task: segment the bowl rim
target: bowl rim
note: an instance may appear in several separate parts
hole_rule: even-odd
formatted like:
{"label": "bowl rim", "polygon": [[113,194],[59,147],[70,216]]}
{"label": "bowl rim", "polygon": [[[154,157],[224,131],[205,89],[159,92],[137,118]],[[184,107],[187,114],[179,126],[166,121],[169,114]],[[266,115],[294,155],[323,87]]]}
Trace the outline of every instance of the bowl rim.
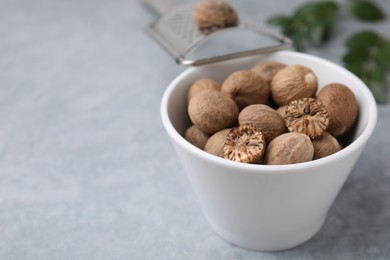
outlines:
{"label": "bowl rim", "polygon": [[168,112],[168,102],[171,95],[180,81],[197,70],[197,67],[191,67],[180,73],[168,86],[163,95],[160,106],[160,114],[163,125],[172,140],[189,152],[193,155],[213,163],[221,166],[239,170],[247,170],[258,174],[277,173],[282,173],[306,169],[325,165],[333,161],[341,160],[365,145],[375,128],[377,119],[377,108],[375,100],[365,83],[351,72],[337,64],[329,61],[325,59],[308,54],[291,51],[281,51],[276,52],[291,58],[298,57],[312,60],[314,62],[321,63],[326,66],[335,67],[340,70],[348,77],[352,77],[356,81],[360,83],[358,88],[362,93],[365,99],[365,106],[369,111],[368,119],[366,124],[360,135],[350,144],[338,152],[323,158],[307,162],[284,165],[275,165],[249,164],[232,161],[210,154],[198,148],[187,141],[175,128],[170,120]]}

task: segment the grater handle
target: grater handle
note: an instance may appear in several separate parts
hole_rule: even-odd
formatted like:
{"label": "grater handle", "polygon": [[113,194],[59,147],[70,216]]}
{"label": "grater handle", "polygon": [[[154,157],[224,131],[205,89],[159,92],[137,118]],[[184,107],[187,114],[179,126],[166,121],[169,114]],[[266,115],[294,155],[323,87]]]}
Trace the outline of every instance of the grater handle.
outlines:
{"label": "grater handle", "polygon": [[160,16],[168,11],[172,10],[175,7],[179,5],[179,0],[142,0],[143,4],[147,6],[148,10],[149,9],[158,16]]}

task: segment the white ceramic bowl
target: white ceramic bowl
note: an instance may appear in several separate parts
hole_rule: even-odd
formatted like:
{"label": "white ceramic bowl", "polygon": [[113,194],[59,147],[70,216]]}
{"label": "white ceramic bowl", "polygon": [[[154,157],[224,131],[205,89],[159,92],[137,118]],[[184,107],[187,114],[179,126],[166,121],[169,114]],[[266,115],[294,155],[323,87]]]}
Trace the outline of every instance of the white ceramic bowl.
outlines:
{"label": "white ceramic bowl", "polygon": [[[345,69],[326,60],[309,55],[288,51],[282,51],[273,54],[240,59],[203,66],[190,68],[182,73],[169,85],[162,99],[161,108],[162,121],[201,205],[204,214],[211,227],[223,238],[232,243],[245,248],[264,251],[282,250],[296,246],[306,241],[316,234],[323,224],[329,209],[353,168],[375,127],[377,116],[376,102],[365,84],[354,75]],[[263,59],[270,59],[289,64],[300,64],[310,67],[319,78],[319,89],[328,83],[337,82],[349,86],[356,96],[360,111],[354,141],[342,150],[330,156],[318,160],[292,165],[258,165],[238,163],[211,155],[195,147],[184,139],[183,135],[190,122],[187,115],[186,94],[191,83],[200,78],[207,77],[221,82],[231,73],[238,70],[248,69]]]}

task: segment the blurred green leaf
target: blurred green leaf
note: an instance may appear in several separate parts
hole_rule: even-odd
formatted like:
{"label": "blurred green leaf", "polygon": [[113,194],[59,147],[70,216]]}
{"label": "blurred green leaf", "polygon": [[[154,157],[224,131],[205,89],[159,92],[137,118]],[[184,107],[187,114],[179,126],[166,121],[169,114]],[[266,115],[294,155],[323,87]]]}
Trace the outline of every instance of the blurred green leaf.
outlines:
{"label": "blurred green leaf", "polygon": [[363,77],[365,73],[364,72],[364,64],[361,62],[350,62],[346,63],[346,68],[356,75],[360,77],[363,81],[362,77]]}
{"label": "blurred green leaf", "polygon": [[282,16],[277,16],[271,17],[268,21],[269,24],[275,25],[281,27],[284,34],[289,37],[294,41],[294,46],[297,51],[303,51],[305,46],[309,43],[316,45],[318,45],[328,39],[332,31],[335,19],[339,6],[333,1],[323,1],[321,2],[312,2],[304,4],[298,7],[290,17]]}
{"label": "blurred green leaf", "polygon": [[334,25],[335,16],[331,17],[327,17],[329,18],[323,20],[322,22],[324,27],[323,39],[321,40],[325,41],[329,39],[331,35]]}
{"label": "blurred green leaf", "polygon": [[[347,52],[343,58],[344,63],[347,69],[354,73],[359,77],[367,84],[379,103],[387,102],[386,95],[388,90],[386,74],[390,67],[390,41],[373,31],[366,30],[357,33],[348,38],[345,44],[347,48]],[[303,51],[306,46],[314,45],[318,45],[328,40],[331,36],[339,9],[338,3],[331,1],[312,1],[299,6],[290,16],[275,16],[270,18],[267,23],[281,27],[282,32],[293,40],[294,47],[298,51]],[[379,21],[386,17],[379,8],[373,3],[367,0],[353,0],[349,5],[352,15],[361,20],[368,21]]]}
{"label": "blurred green leaf", "polygon": [[285,16],[274,16],[267,20],[267,21],[269,24],[284,27],[288,27],[290,25],[291,21],[291,19]]}
{"label": "blurred green leaf", "polygon": [[324,25],[320,24],[312,24],[308,26],[309,38],[311,41],[311,42],[317,45],[321,43],[322,42],[325,30],[325,29]]}
{"label": "blurred green leaf", "polygon": [[372,72],[369,79],[366,83],[370,89],[375,98],[378,103],[382,103],[382,104],[387,102],[387,90],[388,92],[387,84],[386,75],[384,71],[380,69],[379,69],[372,71]]}
{"label": "blurred green leaf", "polygon": [[373,46],[377,44],[380,38],[377,33],[376,33],[372,31],[361,31],[348,38],[346,42],[346,46],[351,49],[358,50],[365,49],[371,46]]}
{"label": "blurred green leaf", "polygon": [[388,70],[390,70],[390,41],[382,40],[380,43],[376,53],[375,54],[375,59],[378,65]]}
{"label": "blurred green leaf", "polygon": [[343,59],[347,69],[354,73],[365,82],[373,94],[378,104],[379,103],[386,103],[387,101],[388,84],[386,76],[387,71],[390,69],[390,41],[378,34],[372,31],[363,31],[355,34],[346,40],[346,44],[348,51]]}
{"label": "blurred green leaf", "polygon": [[365,0],[361,0],[359,1],[355,1],[350,4],[350,10],[353,16],[354,16],[358,19],[365,21],[379,21],[384,19],[385,17],[384,13],[373,3]]}
{"label": "blurred green leaf", "polygon": [[295,19],[310,20],[310,17],[314,17],[318,20],[319,19],[318,15],[320,15],[323,17],[327,15],[331,15],[337,12],[339,8],[337,4],[335,2],[331,1],[323,1],[321,2],[313,2],[302,5],[296,10],[293,16]]}
{"label": "blurred green leaf", "polygon": [[367,47],[367,49],[363,49],[355,50],[353,49],[348,52],[343,58],[343,61],[348,64],[349,63],[364,62],[370,59],[370,51]]}
{"label": "blurred green leaf", "polygon": [[297,32],[293,34],[292,37],[293,42],[294,46],[297,51],[303,51],[304,47],[303,46],[303,38],[300,32]]}

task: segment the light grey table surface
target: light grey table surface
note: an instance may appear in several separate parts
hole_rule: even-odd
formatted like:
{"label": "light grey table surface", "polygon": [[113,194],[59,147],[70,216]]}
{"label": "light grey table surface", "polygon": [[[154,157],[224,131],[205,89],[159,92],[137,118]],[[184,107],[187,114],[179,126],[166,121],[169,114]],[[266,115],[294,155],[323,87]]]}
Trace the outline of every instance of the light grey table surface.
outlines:
{"label": "light grey table surface", "polygon": [[[212,231],[204,219],[195,196],[160,121],[159,107],[161,98],[169,82],[183,70],[156,44],[144,34],[144,26],[155,18],[137,1],[61,0],[0,0],[0,259],[390,259],[390,137],[390,104],[378,106],[379,114],[376,130],[335,202],[322,229],[312,240],[291,250],[273,253],[248,251],[225,242]],[[308,52],[341,64],[341,57],[345,52],[343,41],[357,29],[374,28],[390,38],[390,19],[376,24],[357,22],[343,12],[338,18],[332,41],[318,48],[310,48]],[[240,14],[255,22],[263,23],[271,14],[288,13],[304,0],[284,1],[236,1],[231,1]],[[384,11],[390,16],[389,0],[378,1]]]}

